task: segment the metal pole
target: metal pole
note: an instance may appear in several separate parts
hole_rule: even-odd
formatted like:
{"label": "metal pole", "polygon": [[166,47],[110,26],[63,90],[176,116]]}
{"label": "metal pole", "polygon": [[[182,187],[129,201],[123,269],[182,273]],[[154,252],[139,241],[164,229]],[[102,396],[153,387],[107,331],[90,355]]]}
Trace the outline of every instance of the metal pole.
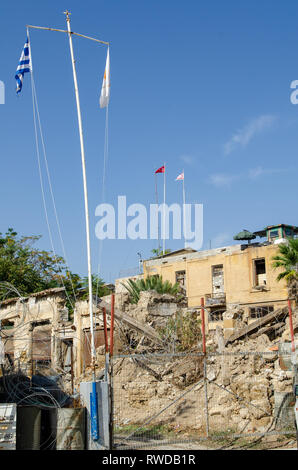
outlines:
{"label": "metal pole", "polygon": [[111,314],[110,333],[110,354],[111,358],[113,356],[114,338],[114,309],[115,299],[115,295],[114,292],[111,296]]}
{"label": "metal pole", "polygon": [[92,292],[92,277],[91,260],[90,237],[89,219],[88,200],[87,183],[86,176],[85,155],[83,135],[82,122],[78,86],[72,41],[72,34],[70,24],[69,12],[65,11],[69,38],[69,42],[72,65],[77,111],[80,141],[82,166],[83,180],[84,191],[85,213],[86,234],[87,252],[88,274],[89,302],[90,329],[91,333],[91,365],[93,369],[93,378],[95,381],[95,359],[96,355],[94,337],[93,311]]}
{"label": "metal pole", "polygon": [[[157,256],[159,255],[160,245],[159,227],[159,217],[157,217],[157,227],[158,237]],[[158,195],[157,180],[157,176],[155,172],[155,193],[157,208],[158,210]]]}
{"label": "metal pole", "polygon": [[[44,30],[60,32],[67,33],[68,35],[68,31],[54,28],[46,27],[42,27],[31,25],[26,25],[27,28],[30,28]],[[90,37],[79,33],[73,32],[71,32],[71,34],[88,39],[106,45],[110,46],[110,43],[105,41],[99,40],[95,38]],[[68,12],[64,12],[69,14],[71,14]]]}
{"label": "metal pole", "polygon": [[207,367],[206,348],[206,344],[205,323],[205,313],[204,302],[204,298],[201,298],[201,310],[202,332],[202,343],[204,358],[203,360],[204,378],[205,402],[206,427],[206,432],[208,438],[209,435],[209,424],[208,403],[208,388],[207,371]]}
{"label": "metal pole", "polygon": [[185,180],[184,168],[183,171],[183,226],[184,242],[184,246],[186,249],[186,221],[185,216],[186,218],[185,209],[185,185],[184,178]]}
{"label": "metal pole", "polygon": [[205,325],[205,319],[204,302],[204,298],[201,298],[201,312],[202,330],[202,341],[203,353],[206,354],[206,342]]}
{"label": "metal pole", "polygon": [[74,360],[73,355],[73,340],[70,344],[71,360],[71,384],[72,396],[74,393],[74,371],[73,364]]}
{"label": "metal pole", "polygon": [[104,332],[105,350],[105,381],[108,381],[109,365],[109,352],[108,339],[107,326],[106,313],[106,309],[107,308],[103,307],[103,314]]}
{"label": "metal pole", "polygon": [[292,348],[292,352],[295,352],[295,344],[294,335],[293,324],[292,313],[291,302],[289,298],[288,300],[289,318],[289,322],[291,338]]}
{"label": "metal pole", "polygon": [[206,424],[206,432],[207,438],[209,435],[209,420],[208,401],[208,389],[207,370],[207,359],[205,355],[204,357],[204,381],[205,399],[205,406]]}
{"label": "metal pole", "polygon": [[164,199],[163,222],[163,255],[165,255],[165,230],[166,232],[165,223],[165,215],[166,211],[165,207],[166,197],[166,167],[164,162]]}
{"label": "metal pole", "polygon": [[110,424],[109,428],[110,434],[110,449],[114,448],[113,447],[113,430],[114,422],[113,417],[114,413],[113,382],[113,359],[114,337],[114,326],[115,294],[113,293],[111,297],[111,312],[110,335],[110,356],[109,379],[109,386],[110,408]]}

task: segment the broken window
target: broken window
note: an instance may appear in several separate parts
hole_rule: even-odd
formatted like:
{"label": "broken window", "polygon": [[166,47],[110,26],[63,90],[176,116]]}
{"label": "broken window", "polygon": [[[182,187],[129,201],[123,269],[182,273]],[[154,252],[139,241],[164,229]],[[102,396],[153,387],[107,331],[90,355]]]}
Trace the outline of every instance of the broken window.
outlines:
{"label": "broken window", "polygon": [[73,367],[73,340],[68,339],[70,340],[63,340],[61,344],[61,345],[62,367],[65,372],[71,372]]}
{"label": "broken window", "polygon": [[278,238],[279,237],[279,233],[278,229],[274,229],[276,230],[271,230],[270,233],[270,239]]}
{"label": "broken window", "polygon": [[285,228],[285,231],[284,232],[286,237],[292,237],[293,235],[293,230],[290,228]]}
{"label": "broken window", "polygon": [[254,260],[254,286],[262,286],[267,284],[266,274],[266,270],[265,259],[264,258],[260,259]]}
{"label": "broken window", "polygon": [[176,277],[176,282],[178,282],[180,286],[181,287],[185,287],[185,282],[186,284],[185,277],[186,279],[186,274],[185,270],[183,271],[178,271],[175,273]]}
{"label": "broken window", "polygon": [[223,265],[215,265],[217,266],[212,266],[212,296],[215,297],[221,297],[224,293],[224,280]]}
{"label": "broken window", "polygon": [[32,359],[36,361],[41,361],[41,362],[45,361],[50,362],[51,360],[51,330],[52,328],[49,320],[38,322],[33,322],[32,325],[33,329],[32,338]]}
{"label": "broken window", "polygon": [[250,317],[256,319],[261,318],[270,313],[274,311],[274,307],[271,305],[267,306],[262,306],[254,307],[250,308]]}
{"label": "broken window", "polygon": [[1,329],[6,330],[6,329],[10,329],[14,327],[14,322],[10,321],[6,319],[5,319],[1,321]]}
{"label": "broken window", "polygon": [[224,309],[220,310],[217,309],[217,310],[210,311],[208,317],[208,321],[211,322],[223,321],[223,314],[225,311]]}

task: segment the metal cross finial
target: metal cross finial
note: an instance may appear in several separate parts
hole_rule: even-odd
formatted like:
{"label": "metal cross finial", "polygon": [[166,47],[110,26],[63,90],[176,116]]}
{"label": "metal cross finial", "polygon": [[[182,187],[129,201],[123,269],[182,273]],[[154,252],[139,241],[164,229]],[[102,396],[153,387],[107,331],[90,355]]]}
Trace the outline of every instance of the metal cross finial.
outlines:
{"label": "metal cross finial", "polygon": [[72,14],[67,10],[64,12],[63,12],[66,16],[67,21],[71,20],[70,19],[69,16]]}

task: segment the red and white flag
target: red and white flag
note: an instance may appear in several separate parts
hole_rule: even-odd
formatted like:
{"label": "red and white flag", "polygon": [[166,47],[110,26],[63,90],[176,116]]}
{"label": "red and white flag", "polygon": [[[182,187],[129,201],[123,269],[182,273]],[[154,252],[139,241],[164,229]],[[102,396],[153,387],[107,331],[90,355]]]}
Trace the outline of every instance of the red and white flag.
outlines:
{"label": "red and white flag", "polygon": [[183,180],[184,180],[184,172],[181,173],[181,174],[177,176],[176,181]]}
{"label": "red and white flag", "polygon": [[155,175],[157,173],[164,173],[165,171],[165,166],[163,166],[161,167],[155,171]]}

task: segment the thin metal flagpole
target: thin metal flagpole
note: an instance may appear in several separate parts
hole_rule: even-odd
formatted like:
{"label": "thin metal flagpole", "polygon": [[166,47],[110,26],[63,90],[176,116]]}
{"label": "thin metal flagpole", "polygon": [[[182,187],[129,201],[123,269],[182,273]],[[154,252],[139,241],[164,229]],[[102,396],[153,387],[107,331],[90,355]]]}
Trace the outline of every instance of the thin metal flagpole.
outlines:
{"label": "thin metal flagpole", "polygon": [[[155,193],[157,209],[158,211],[158,194],[157,179],[157,175],[155,171]],[[158,242],[157,251],[158,249],[157,255],[160,249],[160,245],[159,228],[159,217],[157,217],[157,228]]]}
{"label": "thin metal flagpole", "polygon": [[186,249],[186,221],[185,204],[185,179],[184,168],[183,171],[183,226],[184,242],[184,246]]}
{"label": "thin metal flagpole", "polygon": [[163,255],[165,255],[165,230],[166,232],[165,224],[165,220],[166,210],[165,206],[166,202],[166,165],[164,162],[164,199],[163,216]]}
{"label": "thin metal flagpole", "polygon": [[85,213],[86,235],[87,252],[88,274],[89,305],[91,340],[91,357],[92,361],[91,365],[93,370],[93,380],[95,380],[95,360],[96,356],[94,336],[93,302],[92,295],[92,275],[91,260],[90,237],[89,211],[88,206],[88,197],[86,173],[85,156],[82,122],[78,86],[75,63],[72,40],[72,34],[70,24],[69,12],[65,11],[68,31],[70,51],[72,64],[75,94],[76,100],[78,121],[80,141],[82,166],[83,180],[84,191]]}

